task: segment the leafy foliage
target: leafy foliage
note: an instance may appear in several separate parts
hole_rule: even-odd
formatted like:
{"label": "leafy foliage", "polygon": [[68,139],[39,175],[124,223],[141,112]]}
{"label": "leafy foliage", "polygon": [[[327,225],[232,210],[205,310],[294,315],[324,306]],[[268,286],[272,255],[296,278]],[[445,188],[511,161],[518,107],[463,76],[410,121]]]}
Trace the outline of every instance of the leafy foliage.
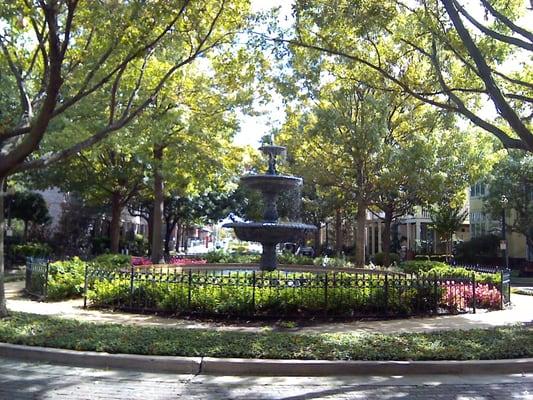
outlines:
{"label": "leafy foliage", "polygon": [[11,246],[11,251],[14,256],[35,257],[44,257],[52,255],[52,249],[48,244],[44,243],[27,243],[25,244],[15,245]]}
{"label": "leafy foliage", "polygon": [[501,278],[500,274],[483,273],[470,271],[464,268],[451,266],[445,263],[436,261],[407,261],[400,264],[400,268],[405,272],[411,274],[417,274],[428,277],[435,276],[450,278],[450,279],[457,278],[470,278],[474,275],[477,283],[490,283],[499,285],[501,282]]}
{"label": "leafy foliage", "polygon": [[48,286],[47,298],[51,300],[61,300],[80,296],[83,292],[84,279],[86,263],[76,257],[70,260],[51,263],[49,267]]}
{"label": "leafy foliage", "polygon": [[511,151],[508,156],[504,158],[494,166],[488,182],[490,187],[489,192],[485,199],[485,209],[497,220],[501,220],[502,208],[501,200],[504,195],[507,200],[507,216],[506,220],[510,230],[525,235],[528,245],[533,247],[533,155],[527,153],[516,151]]}

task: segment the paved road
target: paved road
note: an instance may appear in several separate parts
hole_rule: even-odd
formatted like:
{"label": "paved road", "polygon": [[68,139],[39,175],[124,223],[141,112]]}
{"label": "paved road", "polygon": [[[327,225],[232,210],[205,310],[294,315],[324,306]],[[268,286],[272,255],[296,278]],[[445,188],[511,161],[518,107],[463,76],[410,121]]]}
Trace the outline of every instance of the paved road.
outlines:
{"label": "paved road", "polygon": [[143,373],[117,370],[104,370],[68,367],[38,363],[30,363],[0,358],[0,400],[51,399],[74,400],[87,399],[96,400],[107,399],[150,400],[185,399],[189,400],[206,399],[281,399],[288,400],[319,399],[410,399],[418,400],[435,399],[471,400],[502,399],[533,400],[533,374],[500,376],[452,376],[364,377],[311,378],[231,377],[199,376]]}

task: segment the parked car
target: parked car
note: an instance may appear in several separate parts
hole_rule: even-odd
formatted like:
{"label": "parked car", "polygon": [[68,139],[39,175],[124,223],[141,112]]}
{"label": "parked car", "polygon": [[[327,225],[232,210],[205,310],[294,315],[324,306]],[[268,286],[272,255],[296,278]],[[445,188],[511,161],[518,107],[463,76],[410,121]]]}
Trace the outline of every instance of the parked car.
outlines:
{"label": "parked car", "polygon": [[309,257],[314,257],[314,249],[311,247],[306,246],[303,246],[299,247],[295,254]]}

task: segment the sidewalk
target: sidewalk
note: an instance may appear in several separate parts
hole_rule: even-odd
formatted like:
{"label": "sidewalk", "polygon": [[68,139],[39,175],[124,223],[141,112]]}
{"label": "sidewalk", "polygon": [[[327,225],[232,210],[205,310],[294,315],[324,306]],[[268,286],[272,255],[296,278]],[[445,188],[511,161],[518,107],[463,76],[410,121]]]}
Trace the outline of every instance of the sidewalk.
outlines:
{"label": "sidewalk", "polygon": [[475,314],[450,315],[446,316],[377,321],[360,321],[337,323],[333,322],[319,323],[315,325],[288,329],[281,328],[272,322],[255,322],[230,325],[222,322],[206,322],[174,318],[167,318],[151,315],[133,314],[103,310],[83,309],[83,300],[79,299],[57,302],[42,303],[33,301],[20,296],[25,283],[19,282],[5,283],[6,291],[7,305],[10,310],[101,323],[112,323],[151,326],[157,326],[170,328],[203,329],[250,332],[258,332],[268,330],[274,330],[298,333],[319,333],[362,332],[387,333],[410,332],[425,332],[446,330],[486,328],[524,323],[533,323],[533,296],[511,294],[512,306],[505,310],[488,312],[482,310]]}

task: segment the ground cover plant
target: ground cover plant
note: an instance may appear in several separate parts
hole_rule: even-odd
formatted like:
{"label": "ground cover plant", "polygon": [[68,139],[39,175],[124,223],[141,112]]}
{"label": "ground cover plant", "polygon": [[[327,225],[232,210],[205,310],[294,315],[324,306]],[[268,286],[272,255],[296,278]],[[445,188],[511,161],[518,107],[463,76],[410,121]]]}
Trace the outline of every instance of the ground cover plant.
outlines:
{"label": "ground cover plant", "polygon": [[371,333],[304,334],[275,332],[236,332],[207,329],[180,329],[157,327],[144,327],[114,324],[98,324],[54,317],[20,313],[13,313],[10,317],[0,321],[0,342],[88,351],[153,355],[231,357],[282,359],[372,360],[455,360],[520,358],[533,356],[533,329],[522,326],[424,333],[385,334]]}

